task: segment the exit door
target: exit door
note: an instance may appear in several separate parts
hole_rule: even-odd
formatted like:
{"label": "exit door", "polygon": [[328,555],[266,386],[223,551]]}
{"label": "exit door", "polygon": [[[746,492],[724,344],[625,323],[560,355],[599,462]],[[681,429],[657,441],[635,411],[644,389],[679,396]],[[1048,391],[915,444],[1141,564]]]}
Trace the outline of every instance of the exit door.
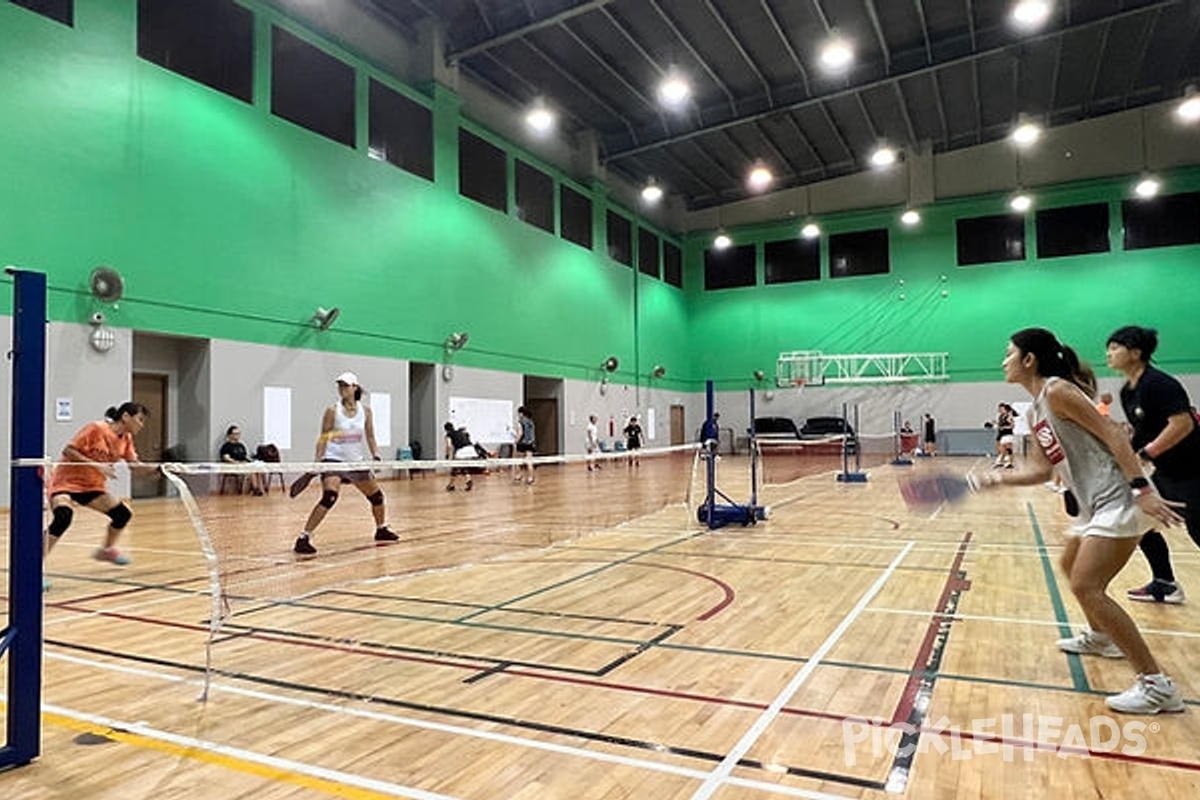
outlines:
{"label": "exit door", "polygon": [[[145,426],[135,438],[134,443],[140,460],[146,462],[160,462],[168,431],[167,408],[167,376],[158,374],[134,373],[132,380],[133,401],[142,405],[149,411]],[[135,498],[161,496],[165,494],[165,479],[159,471],[137,470],[131,472],[131,495]]]}

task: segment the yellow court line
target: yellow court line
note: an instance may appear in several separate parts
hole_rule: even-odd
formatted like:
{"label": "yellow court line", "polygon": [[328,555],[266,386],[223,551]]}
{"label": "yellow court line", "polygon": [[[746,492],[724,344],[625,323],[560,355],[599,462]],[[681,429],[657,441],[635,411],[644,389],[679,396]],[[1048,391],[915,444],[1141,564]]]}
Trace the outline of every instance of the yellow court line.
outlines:
{"label": "yellow court line", "polygon": [[161,752],[170,755],[209,764],[278,782],[289,784],[352,800],[391,800],[396,797],[413,797],[432,796],[415,790],[386,793],[363,787],[349,785],[338,781],[240,757],[226,752],[216,752],[199,747],[182,744],[111,727],[44,710],[41,718],[45,723],[79,732],[92,734],[125,744]]}

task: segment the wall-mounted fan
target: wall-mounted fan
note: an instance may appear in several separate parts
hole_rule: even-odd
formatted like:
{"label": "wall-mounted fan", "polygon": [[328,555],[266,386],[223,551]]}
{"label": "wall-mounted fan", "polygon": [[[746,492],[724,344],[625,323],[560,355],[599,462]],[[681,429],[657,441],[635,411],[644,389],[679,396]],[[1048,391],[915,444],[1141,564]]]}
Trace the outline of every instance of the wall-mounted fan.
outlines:
{"label": "wall-mounted fan", "polygon": [[340,314],[340,309],[337,307],[326,309],[322,307],[318,307],[312,317],[313,324],[321,331],[325,331],[330,327]]}
{"label": "wall-mounted fan", "polygon": [[122,277],[118,271],[108,266],[97,266],[91,273],[89,283],[91,293],[96,300],[113,304],[122,298],[124,286]]}

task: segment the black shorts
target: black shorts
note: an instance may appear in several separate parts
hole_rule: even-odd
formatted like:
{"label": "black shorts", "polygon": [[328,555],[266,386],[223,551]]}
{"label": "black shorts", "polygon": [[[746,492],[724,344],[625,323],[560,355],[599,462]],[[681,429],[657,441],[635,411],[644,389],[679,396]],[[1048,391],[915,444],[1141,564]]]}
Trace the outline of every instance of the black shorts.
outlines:
{"label": "black shorts", "polygon": [[517,442],[515,446],[516,453],[536,453],[536,447],[535,443],[529,443]]}
{"label": "black shorts", "polygon": [[[341,483],[350,483],[355,484],[374,480],[374,476],[371,470],[352,470],[348,471],[323,472],[321,475],[323,481],[326,477],[337,477]],[[345,463],[327,459],[323,459],[323,463]]]}
{"label": "black shorts", "polygon": [[108,493],[104,491],[94,491],[76,492],[58,492],[51,495],[51,499],[64,495],[66,495],[75,503],[82,506],[88,506],[91,502]]}

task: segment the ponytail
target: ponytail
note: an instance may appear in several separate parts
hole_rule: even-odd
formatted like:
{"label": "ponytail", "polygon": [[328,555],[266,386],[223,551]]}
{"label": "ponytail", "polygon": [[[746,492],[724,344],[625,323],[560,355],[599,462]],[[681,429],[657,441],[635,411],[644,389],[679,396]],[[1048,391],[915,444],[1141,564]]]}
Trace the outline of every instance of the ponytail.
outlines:
{"label": "ponytail", "polygon": [[1031,354],[1035,357],[1037,374],[1043,377],[1059,377],[1070,381],[1090,397],[1094,396],[1096,388],[1096,379],[1094,371],[1086,362],[1081,362],[1076,353],[1072,348],[1060,342],[1052,332],[1044,328],[1033,327],[1020,330],[1010,337],[1011,341],[1022,353]]}

